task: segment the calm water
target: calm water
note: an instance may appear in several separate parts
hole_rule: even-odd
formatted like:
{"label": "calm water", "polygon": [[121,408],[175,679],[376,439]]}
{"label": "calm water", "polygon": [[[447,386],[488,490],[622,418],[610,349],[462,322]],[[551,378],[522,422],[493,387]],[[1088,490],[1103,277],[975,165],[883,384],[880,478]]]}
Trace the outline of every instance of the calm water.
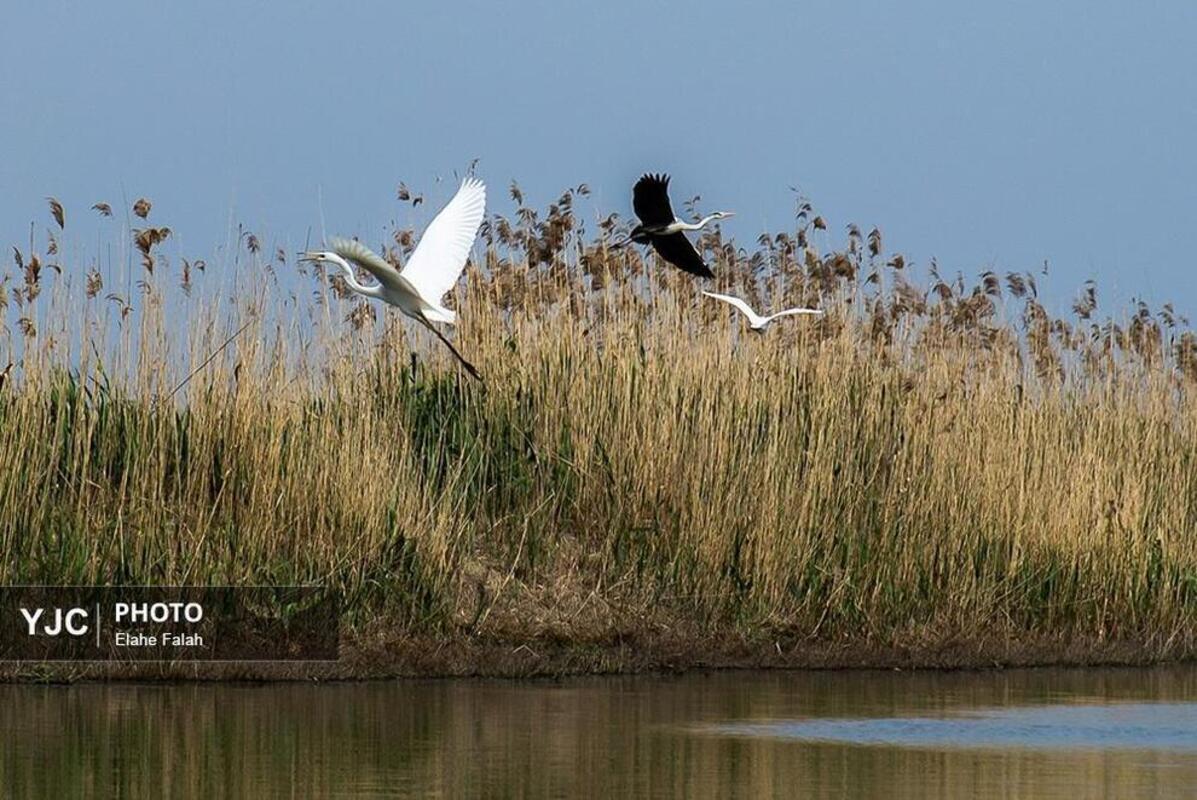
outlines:
{"label": "calm water", "polygon": [[69,797],[659,797],[1096,798],[1197,797],[1197,667],[1131,670],[1041,670],[965,673],[725,673],[668,677],[593,678],[557,682],[435,681],[334,685],[0,686],[0,796],[18,798]]}

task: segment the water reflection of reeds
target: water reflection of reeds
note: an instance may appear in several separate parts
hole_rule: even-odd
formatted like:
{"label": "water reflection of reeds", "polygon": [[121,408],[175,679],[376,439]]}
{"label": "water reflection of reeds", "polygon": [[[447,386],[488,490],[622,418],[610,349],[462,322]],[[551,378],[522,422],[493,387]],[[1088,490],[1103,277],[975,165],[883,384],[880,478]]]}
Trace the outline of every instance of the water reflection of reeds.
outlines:
{"label": "water reflection of reeds", "polygon": [[1197,698],[1197,671],[1179,668],[1148,670],[1041,670],[1000,673],[727,673],[670,678],[610,678],[547,682],[456,681],[331,685],[230,685],[0,687],[0,724],[5,732],[0,765],[4,797],[466,797],[925,797],[1126,797],[1181,796],[1197,777],[1195,755],[1117,751],[932,750],[811,744],[711,735],[702,730],[727,721],[937,714],[986,707],[1106,700],[1185,701]]}

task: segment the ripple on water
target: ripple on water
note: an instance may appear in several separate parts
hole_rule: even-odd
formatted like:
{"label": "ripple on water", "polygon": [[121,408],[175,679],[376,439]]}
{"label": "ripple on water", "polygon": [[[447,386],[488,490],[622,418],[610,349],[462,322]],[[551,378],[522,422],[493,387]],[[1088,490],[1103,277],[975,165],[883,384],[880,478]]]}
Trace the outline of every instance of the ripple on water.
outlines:
{"label": "ripple on water", "polygon": [[1027,748],[1197,751],[1197,703],[1116,703],[1100,705],[1054,705],[983,709],[937,717],[845,718],[821,718],[724,723],[704,728],[707,732],[732,736],[812,742],[921,748]]}

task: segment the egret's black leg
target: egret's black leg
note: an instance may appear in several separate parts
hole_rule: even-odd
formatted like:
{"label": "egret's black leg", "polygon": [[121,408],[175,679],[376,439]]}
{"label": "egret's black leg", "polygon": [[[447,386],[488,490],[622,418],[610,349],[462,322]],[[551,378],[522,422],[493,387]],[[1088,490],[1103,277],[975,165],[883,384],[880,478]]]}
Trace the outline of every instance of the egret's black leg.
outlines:
{"label": "egret's black leg", "polygon": [[442,333],[429,323],[425,322],[425,326],[439,338],[459,361],[468,373],[474,378],[480,381],[483,381],[482,377],[475,367],[460,354],[453,345]]}

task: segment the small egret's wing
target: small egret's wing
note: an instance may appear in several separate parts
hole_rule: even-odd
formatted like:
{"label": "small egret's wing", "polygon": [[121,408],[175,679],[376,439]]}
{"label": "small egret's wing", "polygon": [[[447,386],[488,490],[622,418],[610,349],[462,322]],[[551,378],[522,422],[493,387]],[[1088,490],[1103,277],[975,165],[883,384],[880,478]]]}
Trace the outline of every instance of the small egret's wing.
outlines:
{"label": "small egret's wing", "polygon": [[426,302],[438,306],[441,299],[457,282],[465,266],[474,240],[485,213],[486,190],[482,181],[472,177],[466,177],[455,195],[427,228],[401,274],[417,291]]}
{"label": "small egret's wing", "polygon": [[649,226],[666,225],[673,222],[675,218],[668,194],[669,176],[645,174],[635,183],[633,191],[633,209],[642,223]]}
{"label": "small egret's wing", "polygon": [[803,315],[822,316],[824,310],[808,308],[791,308],[776,313],[766,318],[766,320],[770,320],[791,315]]}
{"label": "small egret's wing", "polygon": [[409,291],[403,283],[398,270],[359,241],[338,237],[334,237],[329,240],[328,245],[332,250],[343,258],[354,263],[370,272],[381,284],[398,291]]}
{"label": "small egret's wing", "polygon": [[743,300],[737,297],[706,291],[701,292],[707,296],[727,303],[739,310],[748,318],[751,324],[756,325],[763,321],[749,305]]}
{"label": "small egret's wing", "polygon": [[689,273],[702,278],[713,278],[714,274],[704,262],[702,258],[693,245],[681,231],[665,236],[652,236],[651,244],[661,257],[671,264]]}

